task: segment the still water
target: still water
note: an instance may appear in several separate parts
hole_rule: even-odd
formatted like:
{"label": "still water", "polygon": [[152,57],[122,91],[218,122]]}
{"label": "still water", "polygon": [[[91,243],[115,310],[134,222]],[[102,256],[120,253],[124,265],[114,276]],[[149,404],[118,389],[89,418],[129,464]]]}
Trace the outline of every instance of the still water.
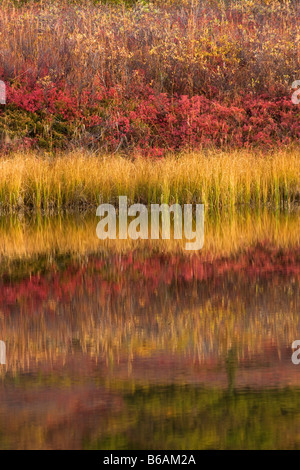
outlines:
{"label": "still water", "polygon": [[42,218],[5,217],[0,220],[0,339],[6,344],[6,365],[0,365],[0,449],[261,449],[300,448],[300,367],[291,362],[291,343],[300,337],[300,272],[299,211],[282,214],[272,212],[235,214],[211,218],[206,225],[205,247],[202,254],[189,255],[176,248],[137,246],[100,246],[95,234],[96,219],[92,217]]}

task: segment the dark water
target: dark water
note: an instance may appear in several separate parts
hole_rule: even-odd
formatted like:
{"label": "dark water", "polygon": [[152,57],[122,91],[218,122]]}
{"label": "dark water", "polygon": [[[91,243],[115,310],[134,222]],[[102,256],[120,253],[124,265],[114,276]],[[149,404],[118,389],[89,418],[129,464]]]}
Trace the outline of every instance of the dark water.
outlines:
{"label": "dark water", "polygon": [[300,303],[299,292],[300,266],[298,245],[274,249],[265,240],[246,250],[236,250],[234,255],[197,258],[171,253],[106,253],[75,257],[59,256],[45,267],[38,258],[28,263],[3,264],[0,285],[0,339],[6,343],[6,365],[0,365],[0,449],[9,449],[261,449],[300,448],[300,367],[291,362],[291,343],[300,337]]}

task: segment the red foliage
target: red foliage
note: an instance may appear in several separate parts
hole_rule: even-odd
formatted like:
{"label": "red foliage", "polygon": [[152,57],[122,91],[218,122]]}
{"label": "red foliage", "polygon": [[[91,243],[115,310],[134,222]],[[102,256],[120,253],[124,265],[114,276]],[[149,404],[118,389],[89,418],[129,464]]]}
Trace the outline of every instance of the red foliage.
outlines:
{"label": "red foliage", "polygon": [[[29,85],[25,82],[17,88],[7,87],[7,96],[8,106],[13,109],[17,108],[33,114],[37,120],[50,124],[56,121],[65,122],[70,125],[73,133],[76,128],[84,129],[78,138],[81,145],[100,147],[107,151],[131,151],[137,155],[141,153],[151,156],[162,156],[166,151],[195,150],[210,145],[220,147],[245,147],[262,146],[267,147],[287,145],[300,139],[300,107],[292,104],[290,97],[253,96],[247,95],[237,97],[233,101],[212,99],[198,95],[190,97],[183,95],[169,96],[165,93],[157,93],[149,86],[139,81],[132,90],[124,92],[120,89],[97,87],[97,92],[83,91],[80,95],[67,87],[62,83],[49,87],[43,87],[38,84]],[[38,135],[31,134],[25,137],[35,145]],[[70,136],[66,135],[65,146],[69,145]]]}

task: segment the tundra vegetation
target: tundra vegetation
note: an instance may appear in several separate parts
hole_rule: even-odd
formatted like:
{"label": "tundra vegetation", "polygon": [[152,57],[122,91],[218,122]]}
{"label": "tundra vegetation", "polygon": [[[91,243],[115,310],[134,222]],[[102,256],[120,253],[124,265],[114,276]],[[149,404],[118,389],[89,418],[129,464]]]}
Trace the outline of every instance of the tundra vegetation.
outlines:
{"label": "tundra vegetation", "polygon": [[[121,189],[136,200],[152,202],[161,197],[184,201],[188,198],[202,199],[213,205],[253,201],[277,203],[297,198],[299,194],[299,167],[297,163],[300,132],[300,105],[292,103],[292,85],[300,76],[300,8],[297,1],[245,0],[237,2],[228,0],[104,1],[66,1],[60,2],[3,0],[0,13],[0,78],[6,85],[7,103],[0,105],[1,207],[59,207],[87,203],[94,204],[100,193],[110,198]],[[163,163],[156,160],[167,157]]]}

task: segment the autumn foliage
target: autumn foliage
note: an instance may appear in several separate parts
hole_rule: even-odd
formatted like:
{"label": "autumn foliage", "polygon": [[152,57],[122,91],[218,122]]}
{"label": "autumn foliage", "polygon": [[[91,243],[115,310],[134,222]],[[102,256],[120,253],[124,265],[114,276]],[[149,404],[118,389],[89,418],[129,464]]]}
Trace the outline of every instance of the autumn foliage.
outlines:
{"label": "autumn foliage", "polygon": [[0,56],[0,78],[7,84],[7,104],[0,109],[1,148],[5,150],[21,146],[50,149],[79,147],[105,151],[160,156],[168,152],[195,150],[209,146],[237,148],[246,147],[261,147],[270,148],[298,143],[300,135],[300,107],[291,102],[292,82],[300,77],[299,46],[299,8],[296,3],[275,1],[235,2],[207,1],[201,2],[134,2],[129,6],[85,2],[73,3],[28,2],[16,8],[12,2],[5,2],[0,14],[0,36],[3,52]]}

